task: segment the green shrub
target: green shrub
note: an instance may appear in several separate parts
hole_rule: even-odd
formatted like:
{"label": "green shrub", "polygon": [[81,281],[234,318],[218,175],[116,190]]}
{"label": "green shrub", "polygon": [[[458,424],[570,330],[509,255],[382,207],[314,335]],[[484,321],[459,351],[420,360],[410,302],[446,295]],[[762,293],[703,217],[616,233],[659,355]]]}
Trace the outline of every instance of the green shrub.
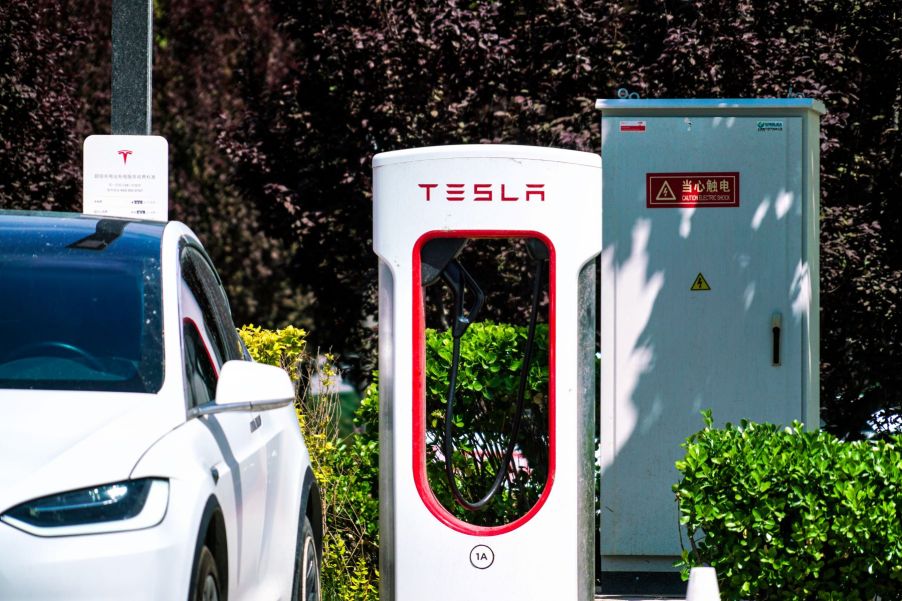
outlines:
{"label": "green shrub", "polygon": [[[497,466],[508,442],[516,401],[527,336],[527,327],[487,322],[471,324],[461,339],[459,368],[456,388],[453,465],[458,487],[467,499],[480,499],[497,475]],[[445,508],[458,517],[470,523],[488,526],[508,523],[525,514],[541,496],[548,474],[548,325],[539,323],[536,330],[533,356],[528,373],[523,417],[516,447],[528,464],[529,470],[515,470],[503,483],[501,490],[481,512],[471,512],[461,507],[453,499],[447,481],[441,445],[444,435],[449,375],[452,352],[452,336],[450,331],[426,330],[426,371],[427,445],[427,473],[431,489]]]}
{"label": "green shrub", "polygon": [[[361,432],[336,441],[327,454],[328,469],[318,474],[326,510],[328,533],[326,540],[328,544],[323,564],[323,600],[360,601],[376,601],[378,597],[379,575],[379,542],[378,469],[379,465],[378,424],[374,421]],[[375,404],[378,419],[377,388],[374,382],[368,388],[354,419],[356,425],[361,426]]]}
{"label": "green shrub", "polygon": [[287,370],[295,384],[299,379],[299,368],[303,361],[307,359],[305,352],[306,348],[306,331],[290,326],[277,331],[269,330],[253,325],[242,326],[238,331],[250,354],[255,361],[281,367]]}
{"label": "green shrub", "polygon": [[[291,374],[297,390],[296,405],[299,423],[311,458],[311,466],[321,489],[323,504],[324,524],[322,588],[324,601],[377,601],[378,595],[378,431],[376,423],[378,412],[375,388],[370,387],[361,405],[359,426],[372,419],[372,425],[362,434],[341,438],[338,429],[339,409],[338,397],[331,386],[337,374],[331,355],[324,355],[324,363],[306,352],[305,331],[292,327],[274,331],[246,325],[238,331],[253,358],[260,362],[281,366]],[[315,375],[323,385],[324,391],[315,395],[310,384]]]}
{"label": "green shrub", "polygon": [[878,594],[882,601],[902,599],[902,453],[901,440],[844,442],[823,431],[806,432],[798,422],[787,428],[743,421],[738,427],[728,424],[722,429],[713,429],[710,411],[704,414],[706,427],[686,440],[686,456],[675,464],[683,477],[674,487],[680,509],[681,523],[687,527],[691,549],[683,551],[682,565],[685,578],[692,566],[708,564],[716,568],[724,599],[778,599],[871,600]]}

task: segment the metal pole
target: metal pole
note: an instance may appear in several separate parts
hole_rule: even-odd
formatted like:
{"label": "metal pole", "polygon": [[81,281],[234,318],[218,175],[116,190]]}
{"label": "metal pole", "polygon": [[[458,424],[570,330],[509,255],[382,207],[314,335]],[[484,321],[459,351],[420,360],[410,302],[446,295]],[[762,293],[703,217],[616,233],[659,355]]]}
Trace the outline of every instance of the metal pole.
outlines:
{"label": "metal pole", "polygon": [[152,0],[112,0],[112,104],[111,127],[113,134],[139,135],[149,135],[151,126],[152,50]]}

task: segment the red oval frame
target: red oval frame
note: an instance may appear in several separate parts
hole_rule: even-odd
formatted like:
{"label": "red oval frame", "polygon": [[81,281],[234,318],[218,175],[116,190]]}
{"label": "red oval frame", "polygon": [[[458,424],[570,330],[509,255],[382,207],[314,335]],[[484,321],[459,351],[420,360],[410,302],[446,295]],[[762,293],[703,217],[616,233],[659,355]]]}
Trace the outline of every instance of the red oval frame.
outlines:
{"label": "red oval frame", "polygon": [[[434,230],[425,233],[416,242],[413,249],[412,271],[413,275],[413,389],[412,420],[413,474],[416,488],[424,504],[439,521],[457,532],[477,536],[494,536],[510,532],[522,526],[537,514],[546,501],[554,484],[556,461],[555,425],[556,421],[555,384],[556,364],[555,358],[556,340],[556,258],[555,249],[548,237],[537,231],[525,230]],[[424,243],[436,238],[537,238],[546,245],[550,252],[549,269],[549,421],[548,427],[549,439],[548,476],[541,496],[525,515],[507,524],[489,527],[470,524],[455,517],[439,502],[432,491],[426,474],[425,423],[425,315],[421,281],[420,252]]]}

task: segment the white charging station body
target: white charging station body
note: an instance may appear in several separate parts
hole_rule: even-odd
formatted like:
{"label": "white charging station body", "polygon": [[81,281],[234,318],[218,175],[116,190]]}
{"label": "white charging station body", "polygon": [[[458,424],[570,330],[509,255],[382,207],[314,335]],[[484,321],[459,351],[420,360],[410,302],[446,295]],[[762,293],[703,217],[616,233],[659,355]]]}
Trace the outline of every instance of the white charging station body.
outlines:
{"label": "white charging station body", "polygon": [[[380,508],[381,598],[387,601],[534,600],[563,599],[585,601],[594,597],[594,446],[596,259],[601,249],[601,159],[595,154],[555,149],[499,145],[463,145],[387,152],[374,157],[374,249],[379,258]],[[541,497],[529,512],[509,524],[491,527],[474,526],[453,516],[434,499],[423,465],[424,432],[423,349],[416,336],[422,336],[422,296],[418,253],[424,242],[436,237],[498,238],[532,237],[541,239],[550,250],[550,283],[549,474]]]}

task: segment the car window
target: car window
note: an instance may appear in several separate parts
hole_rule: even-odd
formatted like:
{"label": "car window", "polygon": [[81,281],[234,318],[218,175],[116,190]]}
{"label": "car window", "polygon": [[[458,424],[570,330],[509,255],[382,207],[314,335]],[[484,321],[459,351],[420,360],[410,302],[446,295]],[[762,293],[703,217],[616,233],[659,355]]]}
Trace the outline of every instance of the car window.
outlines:
{"label": "car window", "polygon": [[206,332],[212,342],[216,361],[220,366],[227,361],[246,358],[241,343],[232,319],[227,299],[218,278],[207,260],[202,253],[192,246],[188,245],[183,248],[181,261],[182,277],[200,307]]}
{"label": "car window", "polygon": [[31,219],[0,225],[0,388],[144,392],[158,392],[163,380],[162,312],[159,229],[113,220]]}
{"label": "car window", "polygon": [[186,318],[183,323],[184,356],[185,362],[186,388],[189,398],[189,406],[194,407],[214,400],[217,376],[212,360],[196,324],[190,319]]}

